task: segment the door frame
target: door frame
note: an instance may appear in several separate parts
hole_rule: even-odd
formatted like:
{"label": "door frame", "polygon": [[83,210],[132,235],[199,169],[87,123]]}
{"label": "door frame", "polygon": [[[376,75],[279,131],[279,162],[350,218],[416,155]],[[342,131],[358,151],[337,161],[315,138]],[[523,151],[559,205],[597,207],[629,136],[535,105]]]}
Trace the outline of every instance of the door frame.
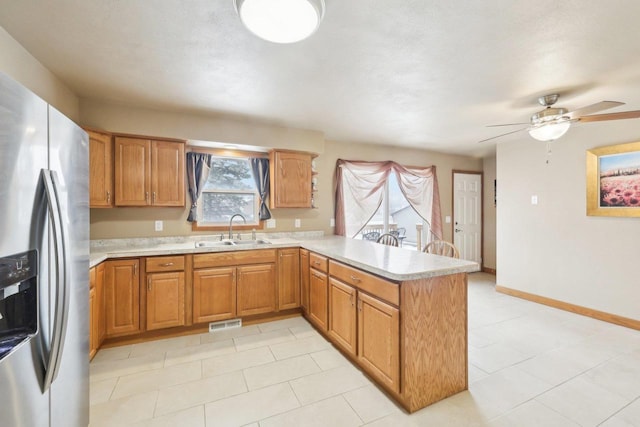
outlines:
{"label": "door frame", "polygon": [[484,175],[483,171],[474,171],[468,170],[452,169],[451,182],[451,210],[452,214],[451,229],[452,244],[455,240],[454,235],[455,221],[455,175],[458,174],[480,175],[481,191],[481,201],[480,205],[481,221],[481,246],[480,251],[481,263],[480,267],[481,271],[484,271],[484,203]]}

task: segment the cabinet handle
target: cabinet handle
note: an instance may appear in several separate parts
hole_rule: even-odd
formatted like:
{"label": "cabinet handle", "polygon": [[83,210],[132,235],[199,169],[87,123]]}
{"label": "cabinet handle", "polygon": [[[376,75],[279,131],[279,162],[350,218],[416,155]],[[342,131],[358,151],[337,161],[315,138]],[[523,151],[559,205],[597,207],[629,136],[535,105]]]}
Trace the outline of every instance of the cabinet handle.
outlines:
{"label": "cabinet handle", "polygon": [[354,305],[353,298],[353,294],[350,294],[350,299],[349,297],[350,303],[353,307]]}
{"label": "cabinet handle", "polygon": [[167,262],[169,263],[163,263],[159,265],[162,267],[169,267],[174,265],[174,263],[172,262]]}
{"label": "cabinet handle", "polygon": [[155,190],[152,194],[152,204],[155,204],[156,202],[156,194]]}
{"label": "cabinet handle", "polygon": [[149,292],[152,291],[152,286],[151,277],[148,277],[147,282],[148,282],[148,286],[147,288]]}
{"label": "cabinet handle", "polygon": [[321,262],[316,260],[315,262],[314,260],[314,265],[321,265]]}
{"label": "cabinet handle", "polygon": [[133,265],[134,267],[134,273],[133,273],[135,277],[137,274],[137,263]]}
{"label": "cabinet handle", "polygon": [[110,204],[111,198],[111,196],[110,191],[107,191],[106,194],[106,200],[107,204]]}
{"label": "cabinet handle", "polygon": [[361,280],[361,279],[353,275],[350,275],[351,280],[355,282],[360,282]]}
{"label": "cabinet handle", "polygon": [[149,192],[145,192],[145,204],[149,204]]}
{"label": "cabinet handle", "polygon": [[358,302],[357,307],[358,311],[362,311],[362,300],[358,299]]}

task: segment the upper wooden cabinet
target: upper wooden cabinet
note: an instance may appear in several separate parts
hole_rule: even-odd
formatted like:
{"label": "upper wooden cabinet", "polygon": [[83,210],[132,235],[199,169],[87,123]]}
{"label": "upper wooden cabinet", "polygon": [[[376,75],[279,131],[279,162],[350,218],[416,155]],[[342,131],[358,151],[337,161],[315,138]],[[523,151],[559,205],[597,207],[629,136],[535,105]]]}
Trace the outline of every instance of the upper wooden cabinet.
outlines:
{"label": "upper wooden cabinet", "polygon": [[91,208],[98,208],[113,207],[114,203],[113,172],[113,139],[111,134],[87,130],[89,137],[89,172],[90,176],[89,199]]}
{"label": "upper wooden cabinet", "polygon": [[312,162],[314,155],[310,153],[274,150],[270,152],[270,208],[312,208]]}
{"label": "upper wooden cabinet", "polygon": [[185,158],[184,153],[184,144],[180,142],[164,141],[155,141],[146,139],[123,137],[116,137],[114,145],[115,161],[115,205],[120,206],[184,206],[185,202],[184,175]]}

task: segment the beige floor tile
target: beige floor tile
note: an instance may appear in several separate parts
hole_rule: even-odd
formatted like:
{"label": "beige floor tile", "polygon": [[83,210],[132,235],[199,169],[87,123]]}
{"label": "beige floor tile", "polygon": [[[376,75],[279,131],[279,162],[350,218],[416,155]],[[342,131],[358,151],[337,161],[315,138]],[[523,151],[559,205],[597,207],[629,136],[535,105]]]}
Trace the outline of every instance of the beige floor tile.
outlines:
{"label": "beige floor tile", "polygon": [[158,353],[148,355],[124,359],[113,360],[102,362],[92,362],[90,365],[90,377],[91,381],[97,381],[150,370],[163,368],[165,355]]}
{"label": "beige floor tile", "polygon": [[244,326],[240,328],[236,328],[225,330],[221,330],[214,332],[202,334],[200,335],[201,343],[203,344],[211,342],[221,341],[225,341],[231,339],[239,337],[252,335],[259,334],[260,330],[257,325],[252,325],[248,326]]}
{"label": "beige floor tile", "polygon": [[596,426],[617,412],[629,403],[629,400],[610,392],[580,376],[569,381],[537,397],[536,400],[575,422],[583,426]]}
{"label": "beige floor tile", "polygon": [[[422,427],[427,424],[421,426],[418,422],[417,418],[413,417],[408,414],[402,412],[390,415],[384,417],[366,424],[367,427]],[[430,424],[436,426],[444,426],[451,427],[450,424],[437,424]]]}
{"label": "beige floor tile", "polygon": [[620,356],[586,372],[582,377],[610,391],[628,399],[633,400],[640,397],[640,353]]}
{"label": "beige floor tile", "polygon": [[204,405],[200,405],[170,414],[133,424],[131,427],[205,427]]}
{"label": "beige floor tile", "polygon": [[580,427],[580,425],[570,420],[535,400],[531,400],[521,405],[504,415],[497,418],[488,424],[492,427],[511,427],[515,426],[522,427]]}
{"label": "beige floor tile", "polygon": [[152,418],[154,409],[158,395],[157,391],[112,400],[92,406],[90,412],[90,427],[112,426],[117,427]]}
{"label": "beige floor tile", "polygon": [[206,359],[217,356],[236,352],[235,344],[231,338],[227,340],[211,342],[168,351],[166,353],[165,366],[169,366],[198,360]]}
{"label": "beige floor tile", "polygon": [[246,369],[243,372],[249,390],[253,390],[302,377],[322,371],[309,355],[303,355],[258,366]]}
{"label": "beige floor tile", "polygon": [[622,409],[613,416],[600,425],[603,427],[640,427],[640,399],[636,399],[636,400],[627,406]]}
{"label": "beige floor tile", "polygon": [[154,390],[201,379],[202,374],[201,363],[197,361],[189,363],[133,374],[127,375],[120,377],[111,397],[113,399],[142,393]]}
{"label": "beige floor tile", "polygon": [[333,347],[327,340],[320,336],[312,336],[310,337],[304,338],[277,344],[271,345],[270,348],[276,359],[280,360],[292,357],[315,352]]}
{"label": "beige floor tile", "polygon": [[295,336],[287,329],[279,329],[276,330],[259,334],[234,338],[234,342],[236,346],[237,351],[243,351],[255,348],[277,344],[283,342],[295,340]]}
{"label": "beige floor tile", "polygon": [[130,357],[136,357],[144,355],[148,355],[154,353],[164,353],[168,351],[200,344],[200,335],[188,335],[178,337],[133,344],[131,351]]}
{"label": "beige floor tile", "polygon": [[469,364],[468,369],[468,382],[471,383],[487,377],[489,374],[471,364]]}
{"label": "beige floor tile", "polygon": [[315,402],[370,384],[368,379],[360,372],[350,367],[340,367],[331,370],[307,376],[290,382],[291,386],[302,405],[306,405]]}
{"label": "beige floor tile", "polygon": [[219,375],[269,363],[275,360],[268,346],[258,348],[202,360],[203,378]]}
{"label": "beige floor tile", "polygon": [[322,370],[330,370],[339,367],[346,366],[350,366],[350,362],[337,350],[332,347],[325,350],[320,351],[316,352],[310,354],[311,356]]}
{"label": "beige floor tile", "polygon": [[166,388],[159,390],[158,401],[155,412],[155,416],[164,415],[184,409],[243,393],[247,390],[245,382],[241,372],[240,371],[204,379]]}
{"label": "beige floor tile", "polygon": [[357,426],[361,425],[362,421],[346,401],[340,396],[328,399],[313,404],[289,411],[279,415],[259,421],[260,427],[315,427],[338,426],[342,427]]}
{"label": "beige floor tile", "polygon": [[500,343],[496,343],[479,349],[471,347],[469,349],[469,362],[488,373],[492,373],[511,366],[531,357],[516,350],[508,344]]}
{"label": "beige floor tile", "polygon": [[115,378],[111,378],[99,381],[90,381],[90,404],[93,405],[105,402],[109,400],[118,381],[118,377]]}
{"label": "beige floor tile", "polygon": [[257,325],[262,333],[269,332],[277,330],[298,327],[303,327],[308,326],[308,322],[300,316],[269,322],[264,323]]}
{"label": "beige floor tile", "polygon": [[130,354],[132,349],[132,345],[124,345],[126,346],[121,346],[101,349],[97,352],[92,361],[96,363],[117,360],[124,359],[128,358]]}
{"label": "beige floor tile", "polygon": [[288,383],[282,383],[217,401],[206,405],[205,408],[207,427],[227,427],[242,426],[266,418],[289,411],[300,406],[297,399]]}
{"label": "beige floor tile", "polygon": [[321,335],[308,323],[297,326],[291,327],[289,329],[291,333],[293,333],[296,338],[299,339],[311,337],[320,337]]}
{"label": "beige floor tile", "polygon": [[372,384],[351,391],[343,394],[343,396],[349,404],[356,412],[363,422],[367,423],[401,411],[401,409],[397,406],[375,386]]}

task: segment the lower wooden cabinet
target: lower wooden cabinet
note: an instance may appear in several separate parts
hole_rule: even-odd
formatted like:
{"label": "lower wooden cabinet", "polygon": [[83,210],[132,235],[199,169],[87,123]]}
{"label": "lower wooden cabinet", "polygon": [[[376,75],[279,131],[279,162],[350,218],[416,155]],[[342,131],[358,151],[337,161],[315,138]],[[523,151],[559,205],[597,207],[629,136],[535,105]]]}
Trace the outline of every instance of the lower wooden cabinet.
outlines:
{"label": "lower wooden cabinet", "polygon": [[97,341],[98,349],[105,339],[106,335],[105,301],[105,264],[102,263],[95,267],[96,312],[97,324],[97,334],[98,336]]}
{"label": "lower wooden cabinet", "polygon": [[212,322],[229,319],[236,317],[236,267],[221,267],[198,270],[194,270],[193,275],[193,323]]}
{"label": "lower wooden cabinet", "polygon": [[328,327],[328,302],[328,275],[313,268],[310,269],[309,292],[309,309],[308,314],[309,320],[313,322],[319,329],[326,331]]}
{"label": "lower wooden cabinet", "polygon": [[337,344],[350,354],[355,355],[357,348],[357,313],[356,304],[357,300],[356,293],[356,289],[333,278],[329,279],[329,316],[328,333],[334,339]]}
{"label": "lower wooden cabinet", "polygon": [[245,316],[272,312],[276,310],[276,295],[275,264],[262,264],[260,265],[250,265],[237,267],[237,316]]}
{"label": "lower wooden cabinet", "polygon": [[97,306],[96,293],[95,288],[90,288],[89,293],[89,337],[90,337],[89,341],[90,345],[89,352],[89,358],[92,359],[95,355],[97,351],[99,344],[98,346],[97,315]]}
{"label": "lower wooden cabinet", "polygon": [[140,287],[139,278],[140,264],[138,259],[125,259],[105,262],[105,309],[106,337],[113,337],[134,334],[140,332]]}
{"label": "lower wooden cabinet", "polygon": [[300,306],[300,257],[298,248],[278,249],[277,270],[278,294],[278,310],[282,310],[296,308]]}
{"label": "lower wooden cabinet", "polygon": [[310,269],[309,251],[305,249],[300,249],[300,304],[304,312],[308,312],[309,304],[309,291]]}
{"label": "lower wooden cabinet", "polygon": [[147,307],[146,326],[147,330],[152,330],[185,325],[185,317],[184,312],[185,304],[184,300],[185,292],[185,274],[182,270],[181,272],[174,272],[152,273],[147,275]]}

